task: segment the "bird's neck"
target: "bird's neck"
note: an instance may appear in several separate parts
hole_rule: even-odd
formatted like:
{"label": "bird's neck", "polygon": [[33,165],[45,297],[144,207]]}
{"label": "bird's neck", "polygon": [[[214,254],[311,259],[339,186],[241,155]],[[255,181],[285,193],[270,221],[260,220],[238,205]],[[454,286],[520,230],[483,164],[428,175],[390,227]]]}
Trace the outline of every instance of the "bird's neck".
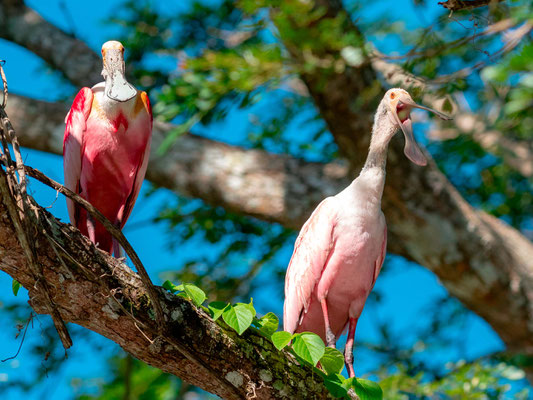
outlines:
{"label": "bird's neck", "polygon": [[386,106],[383,101],[378,108],[375,117],[373,126],[369,152],[363,168],[363,171],[373,168],[380,168],[384,173],[386,165],[388,144],[398,129],[397,125],[392,121],[386,109]]}
{"label": "bird's neck", "polygon": [[368,155],[363,168],[358,178],[354,181],[354,185],[359,193],[364,192],[368,201],[375,203],[377,207],[380,207],[384,187],[386,172],[387,151],[389,142],[398,129],[389,116],[383,102],[378,108],[373,125],[371,141]]}

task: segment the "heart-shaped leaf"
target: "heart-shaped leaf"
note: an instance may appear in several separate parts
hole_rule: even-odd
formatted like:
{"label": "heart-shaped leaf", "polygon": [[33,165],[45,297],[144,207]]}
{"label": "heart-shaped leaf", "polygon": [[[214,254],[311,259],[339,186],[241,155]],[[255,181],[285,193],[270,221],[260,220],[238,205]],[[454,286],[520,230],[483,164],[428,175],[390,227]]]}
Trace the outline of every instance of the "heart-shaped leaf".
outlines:
{"label": "heart-shaped leaf", "polygon": [[317,335],[313,333],[309,332],[302,332],[304,333],[299,333],[294,336],[292,347],[296,354],[303,359],[308,362],[315,366],[325,353],[325,345],[321,338]]}
{"label": "heart-shaped leaf", "polygon": [[12,290],[14,295],[17,296],[19,290],[22,286],[17,280],[13,279],[12,284]]}
{"label": "heart-shaped leaf", "polygon": [[288,344],[291,340],[293,336],[291,333],[284,331],[280,331],[272,334],[271,339],[275,347],[279,350],[281,350],[288,345]]}
{"label": "heart-shaped leaf", "polygon": [[338,350],[334,348],[326,347],[325,352],[323,356],[320,360],[320,363],[325,372],[329,375],[334,374],[339,374],[342,370],[344,366],[344,357],[342,353]]}
{"label": "heart-shaped leaf", "polygon": [[212,318],[216,321],[222,314],[226,308],[230,306],[229,304],[223,302],[215,301],[216,302],[211,302],[208,306],[209,311]]}
{"label": "heart-shaped leaf", "polygon": [[253,320],[254,315],[250,309],[249,305],[243,304],[238,304],[234,306],[230,306],[224,310],[222,316],[225,322],[236,331],[240,335],[250,326]]}
{"label": "heart-shaped leaf", "polygon": [[183,286],[185,292],[192,302],[197,306],[201,306],[204,301],[205,301],[206,297],[206,296],[205,292],[193,284],[185,283]]}
{"label": "heart-shaped leaf", "polygon": [[261,333],[270,338],[273,333],[278,329],[279,321],[278,317],[273,313],[269,312],[258,320],[256,325],[258,326]]}
{"label": "heart-shaped leaf", "polygon": [[345,378],[339,374],[327,375],[324,380],[324,384],[330,393],[336,398],[345,398],[347,395],[347,389],[343,385],[344,380]]}
{"label": "heart-shaped leaf", "polygon": [[174,293],[180,290],[179,288],[178,290],[178,286],[177,286],[170,281],[168,280],[166,280],[163,284],[162,286],[167,290],[173,293]]}
{"label": "heart-shaped leaf", "polygon": [[378,383],[368,380],[360,378],[352,378],[353,380],[351,385],[361,400],[383,400],[383,392],[381,388]]}

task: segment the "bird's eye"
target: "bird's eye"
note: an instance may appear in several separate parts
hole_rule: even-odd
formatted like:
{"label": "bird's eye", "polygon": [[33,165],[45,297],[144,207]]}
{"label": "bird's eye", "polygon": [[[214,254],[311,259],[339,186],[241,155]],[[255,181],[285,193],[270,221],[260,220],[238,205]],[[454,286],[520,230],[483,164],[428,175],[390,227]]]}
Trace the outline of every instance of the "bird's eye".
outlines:
{"label": "bird's eye", "polygon": [[395,94],[393,91],[390,95],[390,98],[393,99],[395,98]]}

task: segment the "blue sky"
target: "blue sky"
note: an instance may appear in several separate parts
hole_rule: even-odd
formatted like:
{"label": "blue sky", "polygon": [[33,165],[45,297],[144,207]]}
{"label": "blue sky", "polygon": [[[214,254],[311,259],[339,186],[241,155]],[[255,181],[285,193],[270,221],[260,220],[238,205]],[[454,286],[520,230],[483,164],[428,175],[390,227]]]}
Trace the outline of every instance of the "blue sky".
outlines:
{"label": "blue sky", "polygon": [[[376,321],[389,321],[397,340],[408,345],[416,342],[417,338],[410,334],[428,313],[427,306],[447,292],[432,274],[423,268],[390,255],[387,260],[390,271],[379,278],[376,286],[385,296],[379,307],[371,304],[364,311],[357,328],[356,341],[368,341],[377,338]],[[190,254],[207,249],[194,247],[197,243],[187,244],[177,252],[169,249],[167,231],[163,226],[144,222],[154,217],[161,206],[172,200],[173,194],[162,189],[147,199],[144,195],[148,186],[146,183],[124,232],[138,252],[157,284],[162,282],[160,272],[171,269]],[[26,51],[4,41],[0,41],[0,58],[8,60],[5,68],[11,92],[46,100],[67,99],[75,93],[76,88],[64,83],[57,74],[51,73],[38,58]],[[26,399],[53,398],[57,400],[70,399],[73,393],[72,379],[80,377],[90,379],[106,376],[105,352],[93,352],[94,341],[102,344],[111,351],[118,347],[94,334],[88,340],[74,341],[74,347],[69,352],[68,369],[63,369],[58,375],[49,377],[43,384],[26,395]],[[103,42],[117,37],[121,31],[119,27],[103,23],[104,19],[113,15],[120,0],[93,0],[89,2],[64,2],[76,26],[75,34],[97,52]],[[431,360],[438,365],[451,359],[474,358],[503,349],[502,343],[487,324],[474,314],[470,314],[464,326],[449,333],[465,343],[465,353],[443,351]],[[28,354],[29,345],[25,345],[16,360],[0,364],[0,385],[26,375],[42,364],[43,360]],[[25,149],[26,163],[39,169],[57,181],[63,182],[62,162],[61,157]],[[278,295],[272,296],[272,287],[268,285],[269,271],[262,271],[256,280],[266,283],[253,293],[255,307],[261,312],[273,311],[281,315],[282,303]],[[40,205],[51,206],[50,211],[64,221],[68,221],[64,199],[34,181],[30,188]],[[50,21],[64,29],[70,30],[70,24],[57,0],[41,1],[32,0],[26,2]],[[247,124],[240,122],[225,122],[202,134],[218,140],[237,142],[246,135]],[[4,329],[0,330],[0,360],[13,355],[20,342],[14,338],[16,329],[5,316],[0,306],[0,321]],[[23,289],[16,299],[11,293],[11,278],[0,272],[0,305],[27,301],[27,294]],[[356,350],[356,371],[360,374],[370,371],[377,362],[372,353]],[[28,342],[40,341],[39,322],[28,330]],[[242,111],[236,111],[227,121],[242,121]],[[291,254],[289,250],[280,255],[287,264]],[[417,25],[421,21],[414,19],[409,24]],[[19,394],[13,391],[9,393],[12,399]],[[411,1],[405,1],[405,7],[411,7]]]}

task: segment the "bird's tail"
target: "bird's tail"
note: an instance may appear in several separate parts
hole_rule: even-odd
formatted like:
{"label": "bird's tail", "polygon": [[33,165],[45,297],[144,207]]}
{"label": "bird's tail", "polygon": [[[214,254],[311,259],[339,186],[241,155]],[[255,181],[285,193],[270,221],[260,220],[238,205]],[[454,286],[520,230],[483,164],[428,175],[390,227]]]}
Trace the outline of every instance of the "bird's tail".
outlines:
{"label": "bird's tail", "polygon": [[121,258],[125,257],[125,253],[123,249],[115,238],[112,239],[113,247],[113,254],[115,258]]}

